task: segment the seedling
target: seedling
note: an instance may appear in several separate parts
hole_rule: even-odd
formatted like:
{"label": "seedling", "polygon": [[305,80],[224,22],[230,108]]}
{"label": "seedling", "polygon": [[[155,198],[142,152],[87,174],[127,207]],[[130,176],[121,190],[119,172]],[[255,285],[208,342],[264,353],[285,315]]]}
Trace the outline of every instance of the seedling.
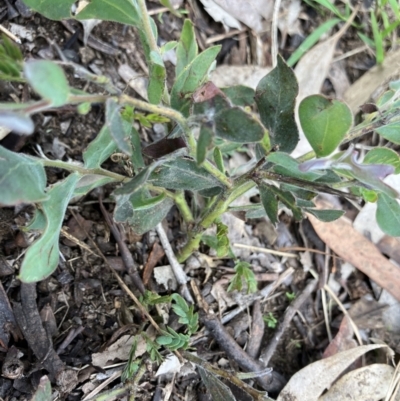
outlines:
{"label": "seedling", "polygon": [[277,321],[277,320],[272,313],[270,311],[268,315],[263,317],[264,320],[267,325],[267,327],[274,329],[276,328],[278,322]]}

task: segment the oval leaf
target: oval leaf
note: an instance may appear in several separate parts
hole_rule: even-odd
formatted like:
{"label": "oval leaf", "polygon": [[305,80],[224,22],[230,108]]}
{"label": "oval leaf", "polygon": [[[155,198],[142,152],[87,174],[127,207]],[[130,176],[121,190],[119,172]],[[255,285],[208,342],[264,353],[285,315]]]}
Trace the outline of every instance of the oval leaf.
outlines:
{"label": "oval leaf", "polygon": [[341,210],[329,210],[313,209],[307,208],[306,210],[313,215],[319,220],[325,222],[330,222],[334,221],[338,219],[345,214],[345,211]]}
{"label": "oval leaf", "polygon": [[352,113],[347,105],[337,100],[331,100],[319,95],[311,95],[302,100],[299,107],[299,117],[302,129],[308,141],[318,157],[327,156],[333,152],[341,142],[352,125],[353,119]]}
{"label": "oval leaf", "polygon": [[170,189],[183,190],[188,190],[197,191],[209,188],[213,188],[221,185],[219,181],[205,169],[197,165],[196,161],[180,158],[164,162],[162,166],[156,168],[151,174],[149,180],[154,185]]}
{"label": "oval leaf", "polygon": [[380,127],[376,129],[376,132],[389,141],[396,144],[400,144],[400,122],[394,122],[387,125]]}
{"label": "oval leaf", "polygon": [[[260,183],[259,187],[260,197],[266,213],[270,220],[272,224],[276,224],[279,222],[278,217],[278,201],[275,194],[271,190],[269,185],[262,183]],[[248,213],[246,216],[248,217]]]}
{"label": "oval leaf", "polygon": [[46,175],[43,166],[37,161],[26,156],[12,152],[0,146],[0,189],[0,205],[7,206],[17,205],[21,203],[30,203],[39,202],[47,199],[48,197],[44,192],[46,184]]}
{"label": "oval leaf", "polygon": [[386,233],[392,236],[400,236],[400,206],[397,200],[388,196],[383,193],[379,193],[378,198],[376,216],[377,221],[380,228]]}
{"label": "oval leaf", "polygon": [[50,0],[24,0],[24,4],[43,15],[47,18],[55,20],[59,20],[71,17],[71,8],[74,3],[76,3],[76,0],[56,0],[58,1]]}
{"label": "oval leaf", "polygon": [[380,148],[375,148],[369,151],[366,155],[363,161],[364,164],[381,164],[392,165],[395,169],[395,174],[400,174],[400,158],[398,154],[393,149],[378,147]]}
{"label": "oval leaf", "polygon": [[41,207],[46,217],[47,224],[41,237],[32,244],[28,249],[25,255],[20,271],[19,279],[24,282],[29,283],[41,281],[54,272],[58,265],[59,257],[59,236],[66,209],[70,200],[73,195],[75,186],[81,177],[76,173],[70,175],[63,181],[54,185],[48,193],[49,199],[42,203]]}
{"label": "oval leaf", "polygon": [[299,135],[294,115],[295,105],[295,100],[298,93],[298,84],[294,73],[292,69],[288,67],[282,57],[278,56],[277,66],[266,76],[260,81],[256,89],[255,99],[260,115],[261,120],[265,127],[269,130],[272,146],[278,146],[280,151],[290,153],[296,146],[299,140]]}
{"label": "oval leaf", "polygon": [[52,106],[57,107],[61,106],[67,103],[70,90],[66,77],[62,68],[52,62],[44,60],[32,60],[25,63],[24,70],[25,75],[29,83],[32,87],[42,98],[51,102]]}

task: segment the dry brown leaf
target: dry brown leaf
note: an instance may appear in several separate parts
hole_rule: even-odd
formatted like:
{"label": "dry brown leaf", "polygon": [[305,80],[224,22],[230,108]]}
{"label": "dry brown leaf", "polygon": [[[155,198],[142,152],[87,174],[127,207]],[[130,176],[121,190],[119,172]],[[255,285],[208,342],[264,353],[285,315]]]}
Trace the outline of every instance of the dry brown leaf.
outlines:
{"label": "dry brown leaf", "polygon": [[256,32],[258,33],[263,31],[267,28],[266,21],[272,18],[273,6],[274,2],[271,0],[214,0],[221,8]]}
{"label": "dry brown leaf", "polygon": [[338,380],[331,388],[328,392],[319,398],[319,401],[340,401],[344,400],[353,401],[378,401],[384,398],[388,391],[394,370],[394,368],[388,365],[380,364],[373,364],[368,366],[349,372]]}
{"label": "dry brown leaf", "polygon": [[[383,256],[379,250],[374,244],[353,228],[349,220],[343,217],[331,223],[325,223],[320,221],[311,215],[307,215],[319,237],[340,257],[357,268],[400,301],[400,268],[396,266]],[[318,201],[316,205],[320,208],[330,208],[324,201]]]}
{"label": "dry brown leaf", "polygon": [[344,370],[356,360],[367,352],[378,348],[383,347],[378,345],[366,345],[345,351],[313,363],[307,366],[292,376],[288,383],[278,396],[277,401],[317,401],[324,390],[330,387],[332,384]]}
{"label": "dry brown leaf", "polygon": [[370,98],[376,96],[375,92],[383,89],[391,80],[398,79],[400,72],[400,48],[399,50],[387,53],[383,63],[372,68],[359,79],[351,85],[349,89],[345,92],[344,99],[349,106],[353,113],[358,112],[360,106],[369,101]]}
{"label": "dry brown leaf", "polygon": [[264,67],[244,65],[242,66],[233,66],[223,64],[225,65],[218,66],[211,74],[211,79],[214,84],[219,88],[237,85],[242,85],[249,86],[255,90],[260,80],[269,73],[273,69],[270,67]]}
{"label": "dry brown leaf", "polygon": [[353,338],[354,334],[354,331],[347,317],[348,316],[344,316],[340,325],[338,333],[336,335],[325,350],[323,356],[325,358],[329,357],[338,353],[349,349],[356,348],[357,344]]}
{"label": "dry brown leaf", "polygon": [[125,335],[109,347],[105,351],[98,353],[94,353],[92,356],[92,361],[93,365],[103,368],[107,363],[116,359],[123,361],[128,360],[133,343],[136,337],[137,341],[137,346],[136,350],[135,357],[136,358],[142,355],[146,352],[146,343],[141,335],[137,336]]}
{"label": "dry brown leaf", "polygon": [[303,56],[297,64],[294,71],[298,80],[299,88],[298,103],[307,96],[320,93],[323,83],[329,72],[330,67],[336,47],[338,41],[346,31],[351,24],[356,14],[354,11],[352,15],[346,23],[337,33],[327,40],[318,44],[315,46]]}

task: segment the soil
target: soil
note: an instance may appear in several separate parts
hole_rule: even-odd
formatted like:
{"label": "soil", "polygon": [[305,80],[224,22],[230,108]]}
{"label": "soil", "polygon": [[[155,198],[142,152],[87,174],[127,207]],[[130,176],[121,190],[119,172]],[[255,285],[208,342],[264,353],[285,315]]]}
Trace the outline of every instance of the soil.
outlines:
{"label": "soil", "polygon": [[[103,351],[126,335],[134,335],[142,330],[149,330],[147,321],[112,275],[75,218],[83,224],[89,235],[130,288],[134,288],[131,277],[124,272],[120,249],[103,217],[98,202],[99,190],[70,203],[64,223],[67,232],[85,244],[86,248],[62,235],[60,239],[61,258],[57,271],[25,295],[17,278],[18,270],[26,248],[33,238],[20,230],[32,217],[34,207],[0,208],[0,276],[5,298],[15,311],[15,305],[24,305],[24,299],[35,299],[41,320],[30,320],[43,328],[38,340],[50,342],[41,359],[26,339],[27,333],[15,323],[7,338],[0,338],[0,363],[4,366],[0,380],[0,400],[30,400],[43,374],[49,374],[56,399],[81,400],[123,366],[128,358],[114,358],[101,366],[94,366],[92,356]],[[25,59],[33,58],[60,59],[55,44],[67,59],[110,78],[115,86],[133,96],[138,96],[120,76],[117,69],[126,64],[145,76],[143,57],[135,28],[104,21],[93,29],[91,37],[96,39],[97,46],[85,46],[82,41],[82,27],[75,21],[69,21],[67,26],[60,22],[51,21],[37,14],[23,16],[14,0],[0,1],[0,23],[7,27],[9,23],[19,24],[33,33],[33,40],[23,39],[21,49]],[[104,111],[102,105],[94,105],[88,114],[80,115],[74,107],[64,107],[35,117],[36,132],[30,137],[20,137],[11,133],[0,144],[14,151],[36,155],[40,152],[49,158],[82,161],[82,152],[96,136],[104,122]],[[329,342],[318,295],[316,291],[301,307],[301,315],[292,321],[281,340],[269,364],[286,381],[303,367],[320,358]],[[290,302],[290,294],[300,294],[310,278],[298,260],[276,258],[258,254],[252,260],[257,274],[273,273],[277,274],[291,266],[296,270],[293,278],[280,285],[271,297],[260,305],[263,316],[273,315],[278,326]],[[287,246],[305,246],[304,237],[308,238],[310,246],[318,250],[322,244],[309,223],[293,223],[290,217],[282,215],[279,227],[275,232],[264,220],[250,220],[245,229],[262,246],[279,248]],[[175,381],[154,376],[158,366],[147,362],[146,371],[137,387],[136,400],[162,400],[161,392],[171,385],[172,399],[206,399],[205,389],[194,370]],[[205,260],[211,261],[206,255],[189,274],[196,281],[204,298],[216,312],[223,302],[209,291],[232,271],[233,260],[216,260],[206,268]],[[139,236],[128,227],[124,227],[124,239],[142,275],[158,242],[155,231]],[[239,370],[237,362],[227,356],[209,334],[203,334],[193,346],[202,357],[227,369]],[[215,23],[204,11],[200,3],[189,1],[185,6],[196,25],[200,41],[224,32],[222,25]],[[222,63],[251,63],[251,40],[222,39],[223,51],[218,61]],[[364,52],[343,60],[348,77],[352,83],[374,65],[374,56]],[[37,97],[26,84],[0,82],[0,101],[31,100]],[[162,41],[178,40],[183,21],[165,12],[156,20]],[[239,346],[246,346],[251,335],[248,323],[252,308],[241,313],[229,329]],[[347,283],[347,302],[351,303],[372,291],[366,277],[360,274],[352,274]],[[177,211],[172,209],[163,225],[175,250],[185,241]],[[323,22],[325,18],[304,2],[301,24],[304,37]],[[49,368],[49,348],[55,349],[54,361],[59,360],[73,370],[74,378],[63,384],[56,377],[55,367]],[[101,94],[102,88],[77,77],[70,66],[66,70],[71,87]],[[363,44],[351,28],[341,42],[337,54],[343,54]],[[23,373],[14,376],[3,370],[12,347],[22,353],[13,359]],[[299,38],[289,36],[280,51],[287,59],[300,43]],[[126,174],[126,166],[122,160],[109,161],[104,166],[117,173]],[[66,172],[48,167],[48,183],[52,184],[65,177]],[[141,128],[142,140],[149,143],[160,138],[160,132]],[[150,277],[148,288],[162,295],[172,293]],[[265,327],[262,348],[275,334],[275,327]],[[169,265],[163,252],[154,257],[154,267]],[[113,209],[107,197],[113,187],[105,186],[102,194],[107,209]],[[100,391],[116,389],[121,382],[117,376]],[[327,79],[323,90],[326,95],[334,94],[333,84]],[[313,256],[313,263],[323,267],[324,261]],[[355,214],[354,207],[347,205],[348,215]],[[149,9],[159,7],[158,2],[149,2]],[[266,45],[270,43],[270,34],[263,34]],[[333,318],[341,315],[340,310],[333,308]],[[17,16],[9,16],[10,7],[17,12]],[[200,252],[210,255],[208,247],[203,247]],[[171,321],[170,325],[178,330],[179,323]],[[271,63],[266,52],[264,64]],[[113,399],[128,400],[127,396],[122,396]],[[259,281],[260,288],[269,283]],[[173,71],[172,63],[167,67]]]}

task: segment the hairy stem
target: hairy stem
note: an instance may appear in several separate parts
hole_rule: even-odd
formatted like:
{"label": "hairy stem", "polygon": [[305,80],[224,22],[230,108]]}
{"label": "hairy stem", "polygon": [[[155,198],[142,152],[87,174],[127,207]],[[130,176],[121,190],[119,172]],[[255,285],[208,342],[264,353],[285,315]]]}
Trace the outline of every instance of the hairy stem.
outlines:
{"label": "hairy stem", "polygon": [[131,179],[128,177],[115,173],[109,171],[101,168],[88,169],[79,164],[74,164],[57,160],[50,160],[38,158],[34,159],[38,161],[44,166],[47,167],[52,167],[64,169],[70,171],[77,172],[83,175],[87,175],[91,174],[100,175],[112,178],[116,181],[120,182],[124,182]]}

